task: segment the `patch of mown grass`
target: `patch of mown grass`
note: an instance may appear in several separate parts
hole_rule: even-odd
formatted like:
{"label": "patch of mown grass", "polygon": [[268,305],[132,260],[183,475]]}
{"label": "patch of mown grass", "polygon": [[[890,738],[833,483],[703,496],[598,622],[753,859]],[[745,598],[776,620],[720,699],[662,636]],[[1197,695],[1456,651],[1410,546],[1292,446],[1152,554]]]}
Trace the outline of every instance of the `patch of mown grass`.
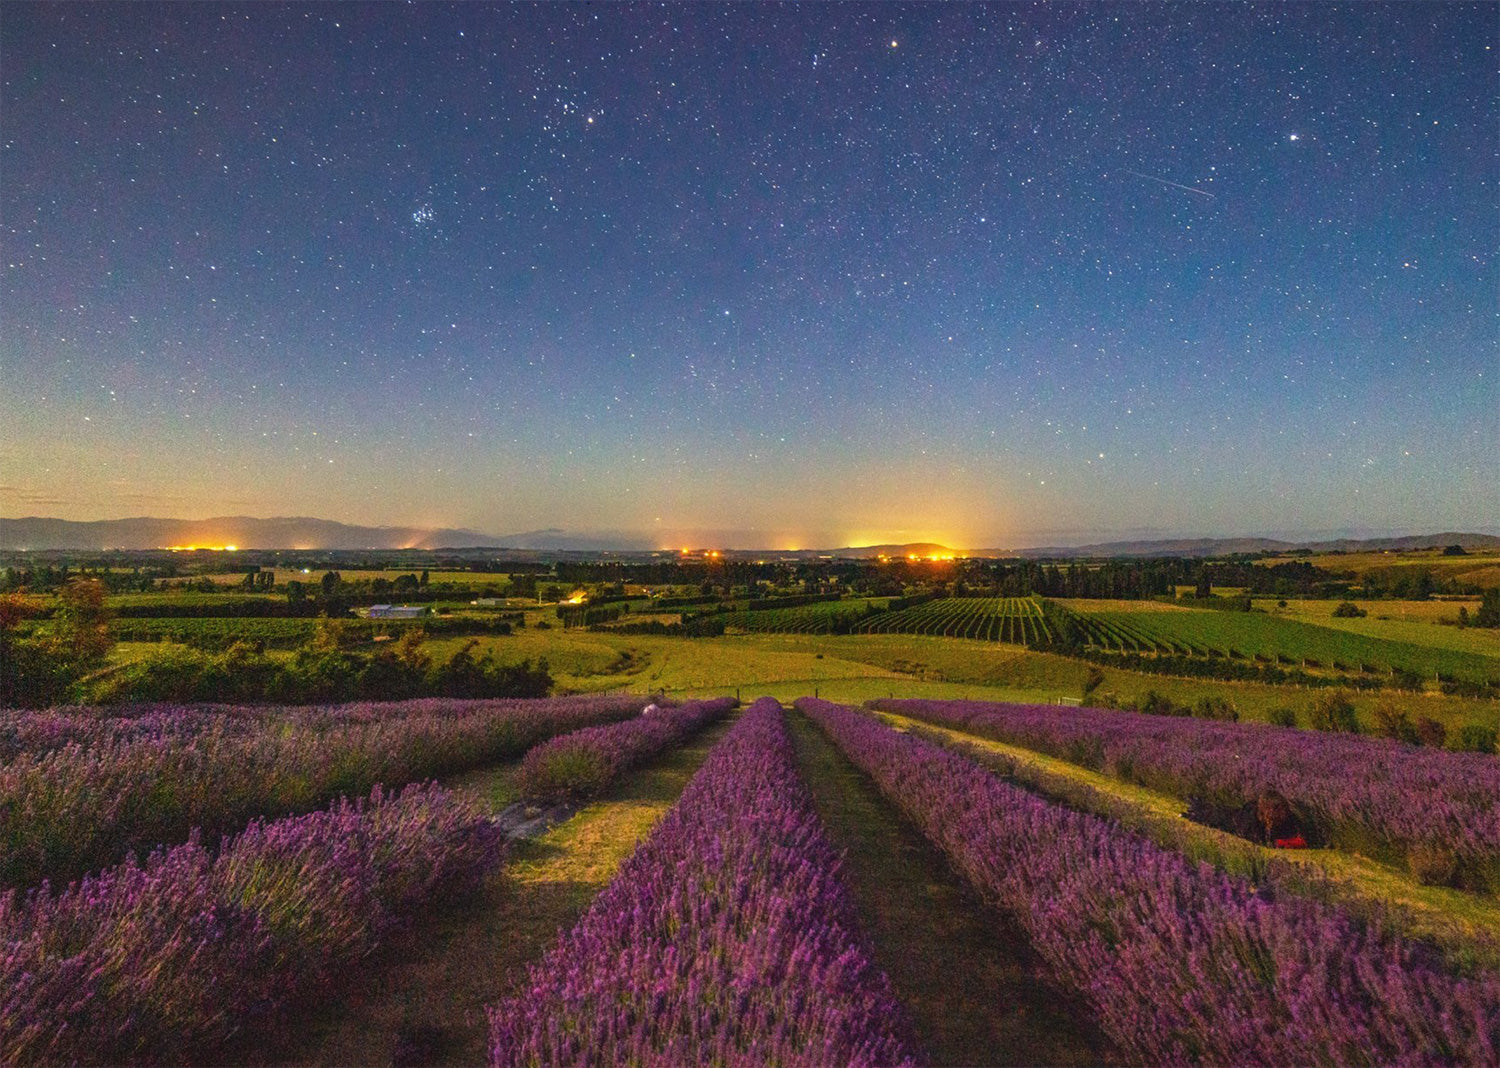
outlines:
{"label": "patch of mown grass", "polygon": [[800,767],[831,841],[845,852],[845,871],[866,933],[872,940],[875,959],[891,978],[898,999],[906,1006],[932,1064],[1098,1064],[1104,1055],[1102,1041],[1067,1010],[1037,977],[1039,962],[1030,956],[1019,934],[1008,930],[949,870],[938,853],[881,797],[874,785],[845,758],[804,715],[793,712],[788,717]]}
{"label": "patch of mown grass", "polygon": [[1276,599],[1256,599],[1255,607],[1270,614],[1365,636],[1496,658],[1500,658],[1500,634],[1493,630],[1456,626],[1459,608],[1464,607],[1471,619],[1477,614],[1480,602],[1476,599],[1462,602],[1448,601],[1401,601],[1373,600],[1355,601],[1356,606],[1368,615],[1343,619],[1332,614],[1341,600],[1289,600],[1282,609]]}
{"label": "patch of mown grass", "polygon": [[[488,1063],[486,1006],[512,993],[524,982],[527,965],[545,952],[561,931],[570,928],[641,840],[675,803],[684,787],[735,717],[731,716],[626,777],[614,790],[542,836],[514,846],[502,870],[473,904],[429,916],[394,950],[370,962],[354,993],[294,1034],[283,1036],[264,1063],[333,1065],[411,1063],[466,1065]],[[456,777],[445,784],[499,811],[517,797],[513,780],[519,761]]]}
{"label": "patch of mown grass", "polygon": [[1458,966],[1500,967],[1500,900],[1479,894],[1419,883],[1407,873],[1362,856],[1330,850],[1273,850],[1183,818],[1184,801],[1021,747],[886,712],[874,712],[879,718],[900,730],[912,730],[945,744],[965,748],[993,769],[1038,794],[1068,806],[1110,818],[1166,847],[1258,883],[1274,877],[1278,885],[1342,905],[1357,914],[1380,914],[1414,937],[1433,942]]}

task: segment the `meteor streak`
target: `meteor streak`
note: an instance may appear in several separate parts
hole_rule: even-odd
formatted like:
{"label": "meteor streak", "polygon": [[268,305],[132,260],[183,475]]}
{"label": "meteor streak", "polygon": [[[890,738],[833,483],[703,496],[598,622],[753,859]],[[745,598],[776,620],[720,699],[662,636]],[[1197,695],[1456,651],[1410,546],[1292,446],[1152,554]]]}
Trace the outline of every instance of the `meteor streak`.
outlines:
{"label": "meteor streak", "polygon": [[1216,195],[1201,189],[1179,183],[1126,168],[1124,172],[1146,180],[1152,181],[1211,199],[1215,199]]}

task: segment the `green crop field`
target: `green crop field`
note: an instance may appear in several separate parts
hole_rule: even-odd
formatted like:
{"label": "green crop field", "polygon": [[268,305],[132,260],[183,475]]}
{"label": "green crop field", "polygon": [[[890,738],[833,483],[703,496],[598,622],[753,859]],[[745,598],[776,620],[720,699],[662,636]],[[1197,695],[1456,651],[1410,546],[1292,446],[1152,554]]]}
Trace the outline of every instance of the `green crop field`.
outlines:
{"label": "green crop field", "polygon": [[165,591],[113,594],[106,597],[106,606],[112,610],[127,608],[162,608],[172,610],[221,606],[239,600],[261,600],[283,602],[287,599],[284,592],[257,593],[243,590],[218,592],[206,592],[190,589],[173,589]]}
{"label": "green crop field", "polygon": [[1038,601],[1032,598],[941,598],[873,617],[858,628],[859,633],[876,634],[903,633],[1024,644],[1043,641],[1049,633]]}
{"label": "green crop field", "polygon": [[1483,682],[1500,676],[1500,662],[1495,657],[1357,633],[1316,624],[1258,613],[1196,610],[1172,613],[1103,612],[1078,612],[1091,645],[1108,650],[1173,653],[1204,656],[1214,655],[1349,671],[1386,672],[1399,668],[1428,678],[1440,676]]}
{"label": "green crop field", "polygon": [[822,602],[790,608],[729,612],[722,616],[727,628],[752,633],[802,633],[817,634],[845,632],[876,610],[884,608],[890,598],[858,598],[846,600]]}

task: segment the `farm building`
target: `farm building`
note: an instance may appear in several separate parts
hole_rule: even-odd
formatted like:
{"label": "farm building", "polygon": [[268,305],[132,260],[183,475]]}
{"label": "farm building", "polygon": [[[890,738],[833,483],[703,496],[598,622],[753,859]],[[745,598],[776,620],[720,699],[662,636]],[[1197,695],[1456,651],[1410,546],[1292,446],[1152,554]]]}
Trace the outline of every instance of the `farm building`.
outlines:
{"label": "farm building", "polygon": [[405,605],[400,606],[386,605],[374,605],[368,611],[368,618],[375,619],[400,619],[417,618],[425,615],[427,611],[426,607]]}

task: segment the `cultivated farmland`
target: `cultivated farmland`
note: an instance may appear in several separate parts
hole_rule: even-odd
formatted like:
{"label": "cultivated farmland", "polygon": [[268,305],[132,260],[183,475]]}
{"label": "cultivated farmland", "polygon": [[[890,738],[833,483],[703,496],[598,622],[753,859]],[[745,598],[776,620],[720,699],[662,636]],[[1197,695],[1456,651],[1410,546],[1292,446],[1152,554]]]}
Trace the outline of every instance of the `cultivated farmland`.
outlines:
{"label": "cultivated farmland", "polygon": [[863,624],[858,630],[862,633],[904,633],[1025,644],[1044,644],[1050,635],[1038,601],[1033,598],[941,598],[882,615]]}
{"label": "cultivated farmland", "polygon": [[[0,899],[0,934],[13,949],[0,968],[5,1063],[105,1060],[239,1061],[246,1041],[274,1027],[281,1059],[322,1062],[441,1055],[505,1065],[574,1061],[782,1061],[811,1048],[818,1063],[1039,1062],[1195,1060],[1475,1063],[1491,1054],[1500,999],[1500,951],[1466,919],[1495,913],[1495,758],[1415,749],[1395,743],[1116,712],[946,702],[894,703],[900,714],[1073,760],[1178,796],[1233,811],[1271,789],[1287,796],[1316,846],[1370,859],[1336,896],[1279,869],[1258,838],[1229,849],[1208,829],[1142,836],[1131,799],[1056,790],[891,728],[873,713],[806,698],[793,713],[767,698],[738,713],[732,701],[668,703],[621,695],[534,701],[420,702],[296,708],[160,707],[102,716],[92,709],[4,713],[5,881],[17,889],[86,874],[74,887]],[[869,852],[844,869],[838,852],[868,836],[851,818],[930,844]],[[921,886],[966,885],[968,898],[903,891],[899,921],[881,884],[906,877],[894,864],[911,865]],[[544,870],[573,889],[545,909],[539,892],[499,893],[498,870],[525,888]],[[1010,1014],[1000,975],[1052,992],[1021,1016]],[[352,1031],[330,1046],[313,1032],[357,990]],[[1382,919],[1376,903],[1393,886],[1421,905],[1416,919]],[[541,825],[544,840],[503,855],[501,827]],[[637,851],[598,836],[628,818],[645,838]],[[670,795],[639,809],[639,783],[671,783]],[[499,970],[444,966],[484,948]],[[437,772],[456,787],[395,786]],[[944,990],[968,982],[987,995],[955,1001]],[[1122,948],[1101,955],[1090,932],[1102,929]],[[1270,1028],[1235,1023],[1246,1001]],[[1235,970],[1242,952],[1267,964],[1248,974]],[[973,936],[987,924],[1010,932],[1003,940]],[[1334,976],[1283,985],[1277,974]]]}
{"label": "cultivated farmland", "polygon": [[1405,670],[1427,678],[1447,677],[1479,682],[1500,678],[1500,660],[1474,653],[1413,644],[1260,613],[1198,610],[1171,612],[1104,611],[1075,613],[1091,645],[1105,650],[1233,658],[1351,672],[1378,673]]}

